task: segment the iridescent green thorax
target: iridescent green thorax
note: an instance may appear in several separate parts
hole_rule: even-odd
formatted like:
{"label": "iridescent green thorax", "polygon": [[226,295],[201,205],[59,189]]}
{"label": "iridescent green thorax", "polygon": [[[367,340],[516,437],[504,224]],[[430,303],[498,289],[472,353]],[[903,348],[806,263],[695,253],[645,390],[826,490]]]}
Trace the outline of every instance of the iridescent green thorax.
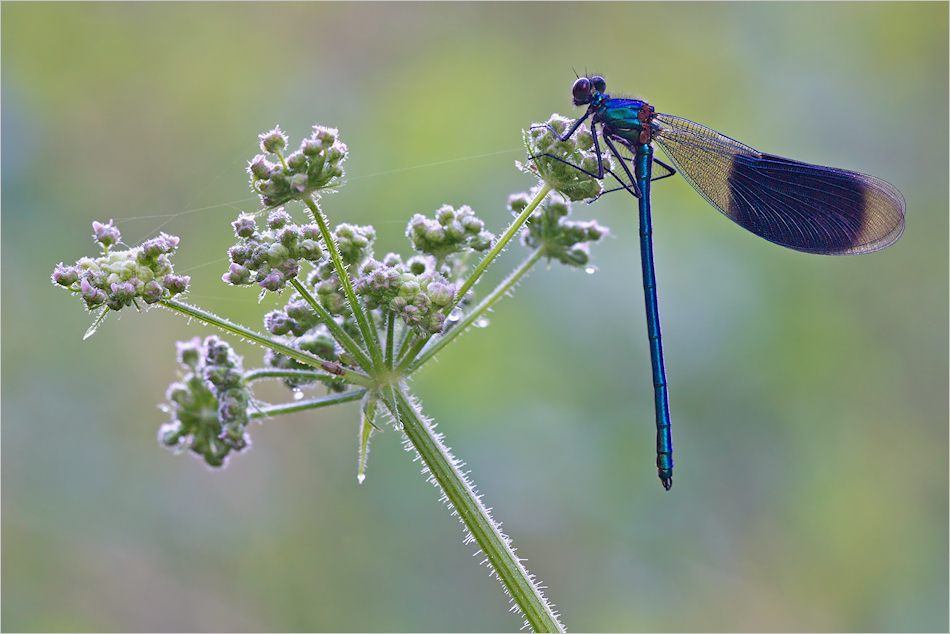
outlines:
{"label": "iridescent green thorax", "polygon": [[591,100],[595,122],[602,123],[607,133],[623,139],[632,144],[649,143],[652,139],[653,126],[648,124],[653,116],[653,108],[643,100],[619,98],[612,98],[608,95],[596,94]]}

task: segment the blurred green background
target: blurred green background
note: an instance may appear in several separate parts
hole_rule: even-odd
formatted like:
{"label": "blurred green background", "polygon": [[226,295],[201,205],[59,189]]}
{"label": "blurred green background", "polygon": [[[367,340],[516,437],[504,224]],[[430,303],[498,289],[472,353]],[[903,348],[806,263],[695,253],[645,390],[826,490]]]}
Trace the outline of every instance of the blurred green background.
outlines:
{"label": "blurred green background", "polygon": [[[417,376],[414,388],[570,627],[577,631],[948,630],[948,4],[639,4],[2,4],[2,627],[11,630],[197,630],[486,631],[519,629],[505,597],[392,430],[375,439],[366,483],[357,485],[357,405],[272,421],[252,428],[254,447],[217,473],[158,447],[159,403],[177,371],[174,341],[212,332],[160,310],[111,318],[93,339],[81,341],[91,316],[48,279],[56,263],[95,254],[90,222],[115,218],[130,245],[163,230],[183,237],[175,267],[193,276],[191,301],[258,329],[271,302],[221,283],[234,216],[257,208],[243,173],[260,133],[280,123],[296,145],[314,123],[338,127],[350,150],[347,186],[323,202],[332,222],[375,223],[378,253],[410,250],[403,234],[410,215],[469,203],[497,234],[507,225],[506,197],[534,184],[514,168],[522,128],[557,111],[570,117],[573,71],[603,73],[612,92],[646,97],[659,110],[694,120],[763,151],[874,174],[895,184],[907,199],[907,230],[894,248],[862,257],[814,257],[776,247],[732,225],[677,177],[654,186],[655,250],[674,426],[676,486],[666,494],[655,476],[652,390],[643,312],[634,200],[617,193],[574,211],[611,227],[612,238],[593,248],[596,275],[540,266],[491,316],[491,327],[468,333]],[[523,256],[511,248],[480,288],[483,293]],[[260,351],[239,343],[247,368],[260,365]],[[275,386],[259,394],[275,401],[288,397]]]}

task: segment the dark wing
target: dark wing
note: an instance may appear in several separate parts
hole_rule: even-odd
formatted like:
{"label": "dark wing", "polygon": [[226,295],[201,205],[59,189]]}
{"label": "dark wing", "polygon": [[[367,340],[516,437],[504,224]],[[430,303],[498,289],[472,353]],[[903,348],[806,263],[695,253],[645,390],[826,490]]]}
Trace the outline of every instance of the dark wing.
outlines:
{"label": "dark wing", "polygon": [[813,165],[759,152],[750,147],[688,120],[659,113],[654,120],[656,127],[653,138],[691,185],[711,204],[739,225],[767,240],[792,249],[812,253],[836,255],[859,254],[880,250],[896,242],[903,230],[905,206],[904,198],[894,186],[876,177],[846,170]]}

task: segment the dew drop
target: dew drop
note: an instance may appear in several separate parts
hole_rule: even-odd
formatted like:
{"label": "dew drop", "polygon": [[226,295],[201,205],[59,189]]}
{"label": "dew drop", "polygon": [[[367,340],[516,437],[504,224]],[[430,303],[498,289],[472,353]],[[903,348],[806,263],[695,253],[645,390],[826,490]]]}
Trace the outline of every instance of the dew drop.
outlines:
{"label": "dew drop", "polygon": [[590,267],[585,268],[585,272],[590,275],[594,274],[598,269],[592,266]]}
{"label": "dew drop", "polygon": [[359,475],[358,473],[358,482],[360,485],[364,481],[366,476],[365,475],[364,473],[360,473]]}
{"label": "dew drop", "polygon": [[484,317],[480,317],[472,324],[477,328],[485,328],[491,323],[488,319]]}
{"label": "dew drop", "polygon": [[463,315],[463,311],[459,307],[455,307],[450,313],[447,317],[448,322],[457,322],[461,319]]}
{"label": "dew drop", "polygon": [[302,399],[304,396],[303,392],[300,390],[297,389],[293,390],[293,398],[298,401]]}

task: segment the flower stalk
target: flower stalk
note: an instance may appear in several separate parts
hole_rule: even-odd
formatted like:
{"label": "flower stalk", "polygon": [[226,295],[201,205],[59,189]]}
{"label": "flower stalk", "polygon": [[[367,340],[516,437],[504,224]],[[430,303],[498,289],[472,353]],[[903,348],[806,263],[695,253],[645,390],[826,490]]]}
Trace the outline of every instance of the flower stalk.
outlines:
{"label": "flower stalk", "polygon": [[[414,213],[405,231],[416,253],[407,259],[393,252],[377,259],[373,252],[374,228],[343,223],[332,229],[317,200],[341,184],[347,151],[335,129],[315,125],[313,134],[288,155],[288,138],[278,127],[259,136],[262,153],[247,164],[252,188],[264,208],[256,214],[242,214],[231,224],[238,241],[228,251],[230,265],[222,280],[232,286],[258,286],[262,294],[290,292],[285,305],[264,315],[266,335],[179,300],[191,278],[174,274],[171,259],[180,238],[163,234],[125,252],[114,249],[122,238],[113,224],[93,223],[94,235],[103,255],[56,267],[52,280],[81,298],[96,318],[86,337],[92,335],[109,312],[155,305],[263,347],[265,367],[244,369],[243,361],[226,342],[214,335],[176,344],[182,379],[170,385],[162,408],[172,419],[159,429],[159,443],[177,452],[189,451],[214,468],[251,446],[247,423],[360,400],[357,479],[364,482],[371,439],[382,428],[378,417],[388,414],[466,528],[466,543],[475,542],[532,630],[548,632],[564,631],[558,617],[469,480],[406,386],[411,375],[480,319],[514,288],[543,257],[580,269],[589,262],[588,245],[601,239],[608,231],[594,222],[569,221],[570,199],[599,195],[600,184],[583,173],[566,171],[561,160],[535,161],[556,152],[575,158],[590,150],[581,134],[581,145],[551,141],[537,127],[523,134],[531,163],[520,168],[542,179],[537,188],[509,197],[508,208],[516,217],[497,241],[469,206],[442,206],[430,217]],[[489,294],[475,304],[475,284],[518,234],[531,254]],[[293,400],[277,405],[254,399],[252,385],[266,379],[278,379],[294,392]],[[310,222],[299,225],[282,205],[294,202],[302,204]],[[328,394],[304,399],[303,390],[321,384]],[[467,262],[475,253],[484,254],[471,271]]]}
{"label": "flower stalk", "polygon": [[347,381],[365,387],[373,387],[373,381],[365,374],[344,367],[336,362],[325,360],[303,351],[291,347],[204,310],[172,299],[162,301],[161,305],[169,309],[217,328],[223,331],[260,345],[312,367],[322,369]]}
{"label": "flower stalk", "polygon": [[409,395],[406,384],[388,387],[387,406],[416,450],[422,458],[431,477],[440,487],[449,503],[468,531],[470,537],[484,553],[490,566],[504,586],[534,632],[565,632],[553,607],[544,596],[534,578],[526,569],[511,547],[511,540],[501,532],[499,525],[491,517],[472,484],[460,470],[461,462],[454,457]]}

